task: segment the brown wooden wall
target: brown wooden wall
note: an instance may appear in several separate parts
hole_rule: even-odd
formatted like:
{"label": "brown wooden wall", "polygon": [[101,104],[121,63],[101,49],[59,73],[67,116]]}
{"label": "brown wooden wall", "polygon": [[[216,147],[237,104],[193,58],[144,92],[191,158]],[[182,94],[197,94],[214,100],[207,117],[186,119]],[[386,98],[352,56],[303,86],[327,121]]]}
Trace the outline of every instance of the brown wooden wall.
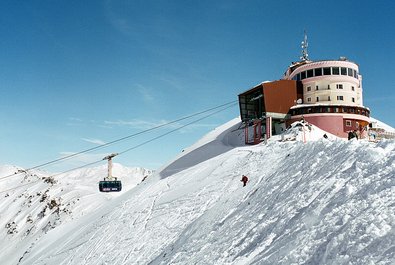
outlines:
{"label": "brown wooden wall", "polygon": [[264,90],[264,101],[266,112],[284,113],[284,114],[288,113],[290,107],[294,106],[296,101],[300,95],[298,95],[297,82],[293,80],[280,80],[276,81],[267,83],[263,83]]}

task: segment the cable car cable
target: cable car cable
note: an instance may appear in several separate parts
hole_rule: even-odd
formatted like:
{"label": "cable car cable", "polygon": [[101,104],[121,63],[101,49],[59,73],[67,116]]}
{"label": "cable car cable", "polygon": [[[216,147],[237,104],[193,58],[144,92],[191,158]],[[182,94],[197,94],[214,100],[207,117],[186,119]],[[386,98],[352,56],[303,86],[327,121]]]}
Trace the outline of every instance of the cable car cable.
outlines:
{"label": "cable car cable", "polygon": [[123,151],[118,153],[118,155],[120,155],[130,151],[148,143],[149,143],[163,137],[176,131],[186,127],[202,120],[220,112],[236,105],[237,104],[233,104],[233,105],[227,107],[223,109],[217,111],[198,119],[181,126],[174,129],[170,131],[158,136],[144,142],[133,147],[127,149]]}
{"label": "cable car cable", "polygon": [[[214,115],[225,110],[234,106],[238,104],[235,103],[231,105],[228,103],[221,106],[225,108],[223,108],[200,118],[183,125],[165,133],[148,140],[118,153],[118,155],[121,155],[132,150],[142,146],[156,140],[172,133],[186,127],[191,125],[204,119]],[[99,163],[103,161],[103,159],[102,159],[87,164],[64,171],[63,172],[50,175],[50,177],[55,177],[69,172]],[[0,190],[0,194],[6,192],[25,186],[32,184],[39,181],[39,180],[32,182],[15,187],[7,190],[1,191]],[[17,175],[16,173],[14,174],[0,178],[0,179],[5,178],[11,176]],[[226,105],[230,105],[231,106],[226,106]]]}
{"label": "cable car cable", "polygon": [[[81,166],[77,167],[64,171],[60,173],[56,173],[49,176],[50,177],[55,177],[72,171],[83,168],[96,164],[100,162],[102,162],[102,160],[98,160],[91,163],[85,164]],[[1,191],[0,190],[0,194],[3,193],[20,188],[28,185],[36,183],[42,180],[40,179],[24,184],[20,185],[16,187]]]}
{"label": "cable car cable", "polygon": [[[25,170],[26,171],[43,167],[72,158],[76,156],[96,150],[113,144],[122,141],[153,130],[158,129],[183,120],[196,116],[200,115],[207,112],[232,104],[233,104],[238,101],[236,100],[230,102],[222,104],[218,106],[214,107],[189,115],[180,118],[160,125],[129,135],[109,142],[104,144],[99,145],[82,151],[72,154],[56,159],[37,165],[32,167]],[[15,172],[15,173],[2,177],[0,177],[0,180],[3,179],[11,177],[19,174],[23,172]]]}

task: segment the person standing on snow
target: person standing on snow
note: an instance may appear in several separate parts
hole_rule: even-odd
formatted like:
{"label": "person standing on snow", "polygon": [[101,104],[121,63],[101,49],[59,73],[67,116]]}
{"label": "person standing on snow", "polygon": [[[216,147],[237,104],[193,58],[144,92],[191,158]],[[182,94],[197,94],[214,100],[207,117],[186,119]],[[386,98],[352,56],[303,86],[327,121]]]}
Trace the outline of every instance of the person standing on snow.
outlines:
{"label": "person standing on snow", "polygon": [[242,175],[242,179],[239,181],[243,182],[243,187],[246,186],[246,185],[248,181],[248,177],[244,175]]}

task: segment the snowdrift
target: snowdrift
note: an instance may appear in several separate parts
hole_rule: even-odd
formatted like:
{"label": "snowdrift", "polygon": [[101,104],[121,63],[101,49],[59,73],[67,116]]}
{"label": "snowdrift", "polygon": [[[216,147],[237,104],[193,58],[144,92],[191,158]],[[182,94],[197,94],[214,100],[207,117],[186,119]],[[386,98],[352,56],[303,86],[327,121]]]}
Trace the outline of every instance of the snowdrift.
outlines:
{"label": "snowdrift", "polygon": [[242,146],[244,143],[244,137],[243,132],[240,128],[241,124],[239,118],[236,118],[217,128],[198,141],[198,142],[186,149],[173,161],[163,168],[159,170],[159,175],[164,178],[207,160],[226,152],[238,146]]}
{"label": "snowdrift", "polygon": [[[391,264],[395,258],[395,239],[394,235],[395,213],[395,141],[386,140],[376,143],[355,140],[347,141],[331,137],[323,138],[321,132],[313,128],[310,133],[310,139],[302,138],[299,128],[295,126],[287,133],[290,138],[295,137],[295,141],[284,136],[273,137],[266,145],[240,146],[243,137],[236,121],[232,121],[225,126],[212,132],[195,145],[187,149],[174,161],[165,166],[162,171],[107,203],[105,207],[42,233],[34,242],[16,244],[18,237],[14,234],[3,234],[13,251],[0,252],[0,264],[44,264],[264,264]],[[250,180],[245,188],[240,181],[242,174],[246,174]]]}

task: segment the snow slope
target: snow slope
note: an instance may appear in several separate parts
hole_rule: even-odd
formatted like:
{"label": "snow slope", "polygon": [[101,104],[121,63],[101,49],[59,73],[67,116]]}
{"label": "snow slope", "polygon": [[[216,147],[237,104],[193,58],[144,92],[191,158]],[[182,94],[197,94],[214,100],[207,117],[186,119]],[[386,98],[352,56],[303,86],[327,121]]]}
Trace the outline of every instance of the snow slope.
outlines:
{"label": "snow slope", "polygon": [[[266,145],[244,146],[240,144],[244,139],[236,119],[214,131],[183,153],[157,173],[132,189],[109,201],[104,207],[47,231],[30,244],[20,243],[18,251],[5,253],[0,252],[0,264],[39,264],[301,264],[392,264],[395,259],[395,162],[395,141],[385,140],[375,143],[353,140],[347,141],[334,138],[324,139],[321,131],[313,126],[311,130],[295,126],[282,137],[274,137]],[[242,174],[246,174],[250,180],[246,187],[242,187],[240,180]],[[14,245],[17,238],[15,234],[9,234],[4,237]]]}
{"label": "snow slope", "polygon": [[243,130],[240,130],[240,119],[236,118],[210,132],[192,146],[186,149],[170,163],[161,169],[159,171],[159,175],[163,178],[176,173],[207,160],[226,152],[238,146],[242,146],[244,143],[244,134]]}
{"label": "snow slope", "polygon": [[[135,186],[146,176],[152,175],[152,171],[141,168],[127,168],[115,163],[113,169],[113,176],[122,176],[123,191],[119,193],[98,193],[98,181],[107,175],[107,166],[77,170],[52,177],[49,173],[37,170],[27,171],[14,166],[0,166],[0,231],[1,237],[7,240],[0,240],[0,264],[7,262],[14,265],[34,243],[49,231],[66,223],[75,220],[96,210]],[[17,172],[21,174],[11,175]],[[9,175],[13,177],[3,178]]]}
{"label": "snow slope", "polygon": [[379,128],[383,129],[388,132],[395,133],[395,129],[389,125],[372,117],[371,118],[371,124],[372,122],[375,128]]}

